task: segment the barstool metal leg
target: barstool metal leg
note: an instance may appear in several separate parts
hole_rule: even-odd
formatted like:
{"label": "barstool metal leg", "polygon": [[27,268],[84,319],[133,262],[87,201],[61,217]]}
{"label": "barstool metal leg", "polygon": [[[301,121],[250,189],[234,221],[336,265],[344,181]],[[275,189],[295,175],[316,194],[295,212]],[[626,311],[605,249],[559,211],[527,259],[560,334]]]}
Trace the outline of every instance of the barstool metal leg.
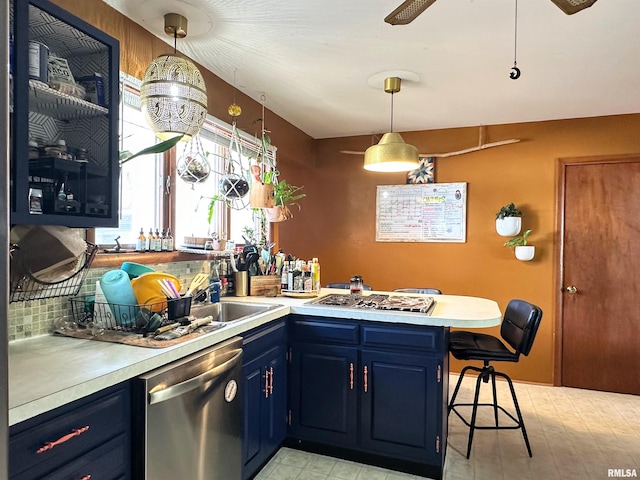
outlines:
{"label": "barstool metal leg", "polygon": [[459,390],[466,371],[472,368],[471,366],[465,366],[462,370],[450,401],[448,407],[448,415],[451,411],[452,407],[453,407]]}
{"label": "barstool metal leg", "polygon": [[480,389],[481,383],[483,380],[483,376],[481,373],[477,378],[474,399],[473,403],[472,416],[470,423],[470,427],[468,440],[468,444],[466,458],[469,459],[472,445],[473,438],[475,427]]}
{"label": "barstool metal leg", "polygon": [[494,412],[495,426],[498,427],[498,411],[497,394],[495,377],[496,375],[495,371],[492,368],[491,375],[492,386],[493,402],[493,408]]}
{"label": "barstool metal leg", "polygon": [[531,458],[532,456],[532,452],[529,441],[524,422],[519,406],[513,384],[509,376],[506,375],[499,372],[496,373],[501,376],[507,380],[511,393],[520,426],[528,453]]}

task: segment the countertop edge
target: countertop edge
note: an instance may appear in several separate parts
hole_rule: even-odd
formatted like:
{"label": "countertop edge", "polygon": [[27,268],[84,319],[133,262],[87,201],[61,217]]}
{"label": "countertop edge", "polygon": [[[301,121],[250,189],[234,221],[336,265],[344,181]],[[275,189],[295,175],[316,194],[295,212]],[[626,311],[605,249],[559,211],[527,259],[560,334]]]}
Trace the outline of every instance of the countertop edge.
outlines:
{"label": "countertop edge", "polygon": [[[161,349],[151,349],[104,342],[46,335],[9,344],[10,355],[9,360],[10,377],[9,388],[9,427],[16,424],[157,368],[292,313],[314,316],[323,316],[336,318],[442,327],[460,327],[467,328],[496,326],[502,321],[498,304],[490,300],[471,297],[456,297],[476,300],[483,311],[466,319],[420,315],[404,312],[386,312],[348,309],[305,304],[309,299],[250,297],[232,297],[224,300],[279,304],[278,308],[239,321],[224,328],[172,347]],[[97,355],[91,360],[107,364],[94,366],[94,371],[76,374],[78,381],[67,378],[68,385],[61,381],[65,374],[63,362],[84,364],[82,355]],[[33,375],[39,366],[51,367],[54,371]],[[12,406],[12,386],[19,382],[22,391],[15,392]],[[24,378],[30,378],[31,388],[23,384]],[[115,364],[111,366],[112,359],[116,359]],[[58,382],[52,381],[53,376]]]}

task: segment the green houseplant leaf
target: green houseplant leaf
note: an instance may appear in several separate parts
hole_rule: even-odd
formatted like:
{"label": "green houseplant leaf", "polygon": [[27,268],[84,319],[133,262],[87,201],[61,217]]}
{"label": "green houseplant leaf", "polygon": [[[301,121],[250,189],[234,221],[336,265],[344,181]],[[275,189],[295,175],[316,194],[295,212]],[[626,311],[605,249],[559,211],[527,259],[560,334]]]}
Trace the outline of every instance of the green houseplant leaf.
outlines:
{"label": "green houseplant leaf", "polygon": [[139,156],[150,154],[156,154],[165,152],[173,147],[182,139],[184,135],[180,135],[145,148],[134,154],[128,151],[120,151],[120,164],[121,165]]}
{"label": "green houseplant leaf", "polygon": [[527,230],[522,234],[524,235],[514,237],[504,243],[504,246],[509,247],[522,246],[526,246],[527,244],[527,239],[529,235],[530,235],[532,231],[531,230]]}
{"label": "green houseplant leaf", "polygon": [[287,183],[285,179],[275,185],[274,198],[274,202],[275,206],[282,206],[297,205],[300,211],[301,206],[296,202],[307,195],[303,193],[298,193],[304,188],[301,186],[294,186]]}
{"label": "green houseplant leaf", "polygon": [[522,217],[523,215],[522,211],[516,208],[513,202],[507,205],[502,207],[496,215],[496,219],[503,219],[506,217]]}

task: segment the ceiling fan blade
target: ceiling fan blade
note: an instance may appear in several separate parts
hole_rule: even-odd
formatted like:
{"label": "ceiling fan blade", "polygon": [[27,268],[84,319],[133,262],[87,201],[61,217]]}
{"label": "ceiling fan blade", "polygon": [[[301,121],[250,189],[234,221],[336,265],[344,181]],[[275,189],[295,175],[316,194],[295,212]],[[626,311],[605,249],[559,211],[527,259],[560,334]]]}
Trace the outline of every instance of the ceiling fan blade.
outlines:
{"label": "ceiling fan blade", "polygon": [[580,11],[593,5],[597,0],[551,0],[554,4],[560,8],[566,15],[571,15]]}
{"label": "ceiling fan blade", "polygon": [[392,25],[405,25],[411,22],[427,8],[437,0],[406,0],[397,8],[384,19],[384,21]]}

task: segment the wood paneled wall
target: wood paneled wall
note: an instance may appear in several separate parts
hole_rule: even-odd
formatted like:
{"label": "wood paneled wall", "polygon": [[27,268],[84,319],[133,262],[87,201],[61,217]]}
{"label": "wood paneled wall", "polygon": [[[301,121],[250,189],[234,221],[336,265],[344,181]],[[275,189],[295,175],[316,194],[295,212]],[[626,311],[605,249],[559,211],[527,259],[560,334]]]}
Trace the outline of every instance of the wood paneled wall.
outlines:
{"label": "wood paneled wall", "polygon": [[[371,144],[371,136],[315,140],[268,110],[266,118],[273,144],[277,146],[279,169],[290,184],[304,185],[307,197],[300,201],[302,211],[294,210],[295,218],[276,226],[278,246],[302,258],[320,257],[322,284],[332,281],[346,281],[353,274],[361,274],[367,283],[380,290],[414,286],[440,288],[444,293],[485,297],[497,300],[502,310],[511,298],[522,298],[539,305],[544,313],[539,333],[530,356],[504,368],[514,379],[545,383],[553,383],[556,284],[556,164],[557,158],[640,153],[640,114],[489,126],[484,139],[488,142],[520,137],[520,143],[459,156],[436,160],[436,182],[468,182],[467,242],[463,244],[445,243],[375,243],[375,194],[377,185],[406,183],[405,175],[366,172],[362,167],[363,157],[341,154],[340,150],[363,150]],[[59,5],[120,39],[122,69],[140,79],[149,61],[167,50],[167,45],[99,0],[53,0]],[[529,263],[516,260],[512,250],[501,246],[505,239],[495,232],[495,213],[508,202],[513,202],[524,211],[523,228],[533,230],[530,240],[536,247],[536,258]],[[478,144],[478,127],[403,133],[404,140],[424,152],[460,150]],[[228,122],[227,107],[233,100],[233,88],[210,72],[204,72],[209,94],[209,113]],[[261,105],[238,92],[237,103],[242,106],[244,119],[253,120],[261,117]],[[452,370],[459,370],[460,364],[454,360]],[[488,329],[487,333],[499,334],[497,329]]]}

